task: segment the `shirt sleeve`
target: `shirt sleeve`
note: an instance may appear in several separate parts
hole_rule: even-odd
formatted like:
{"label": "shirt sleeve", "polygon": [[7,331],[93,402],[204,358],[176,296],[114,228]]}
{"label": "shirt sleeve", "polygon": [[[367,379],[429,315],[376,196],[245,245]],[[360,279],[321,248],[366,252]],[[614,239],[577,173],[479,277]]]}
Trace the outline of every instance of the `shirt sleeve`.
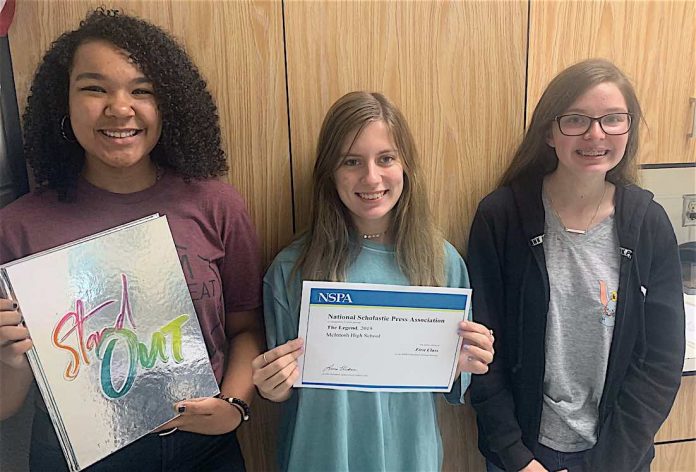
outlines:
{"label": "shirt sleeve", "polygon": [[[458,288],[469,288],[470,286],[467,267],[462,257],[450,243],[446,241],[445,250],[445,262],[447,274],[447,286]],[[452,390],[444,395],[448,403],[453,404],[464,404],[466,392],[471,382],[472,373],[466,372],[462,372],[459,381],[455,380]],[[469,309],[467,320],[472,320],[472,314]]]}
{"label": "shirt sleeve", "polygon": [[236,196],[226,207],[227,214],[224,221],[222,239],[225,255],[219,266],[222,285],[224,293],[225,309],[226,313],[252,310],[258,308],[261,304],[262,271],[259,244],[256,231],[244,206],[241,196]]}
{"label": "shirt sleeve", "polygon": [[264,278],[263,289],[264,318],[268,348],[272,349],[289,341],[296,338],[298,334],[298,318],[299,314],[290,308],[292,304],[289,300],[288,276],[285,272],[286,267],[280,262],[280,254],[269,268]]}

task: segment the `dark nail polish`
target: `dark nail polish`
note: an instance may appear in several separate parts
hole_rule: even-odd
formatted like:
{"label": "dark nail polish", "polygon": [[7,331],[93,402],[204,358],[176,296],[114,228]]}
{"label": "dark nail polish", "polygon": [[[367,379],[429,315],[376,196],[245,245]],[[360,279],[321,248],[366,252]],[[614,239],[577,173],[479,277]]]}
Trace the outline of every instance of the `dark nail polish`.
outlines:
{"label": "dark nail polish", "polygon": [[179,405],[177,409],[178,413],[184,413],[186,408],[185,405]]}
{"label": "dark nail polish", "polygon": [[13,302],[12,305],[12,310],[16,310],[18,307],[18,306],[17,302]]}

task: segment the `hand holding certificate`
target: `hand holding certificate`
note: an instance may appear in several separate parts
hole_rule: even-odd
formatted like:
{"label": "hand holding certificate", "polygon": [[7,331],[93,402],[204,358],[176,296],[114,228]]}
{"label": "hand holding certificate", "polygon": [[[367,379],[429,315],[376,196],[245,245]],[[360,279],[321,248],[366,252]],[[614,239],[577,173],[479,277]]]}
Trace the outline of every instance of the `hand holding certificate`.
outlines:
{"label": "hand holding certificate", "polygon": [[458,335],[459,322],[467,319],[470,305],[471,289],[378,285],[304,281],[300,314],[299,335],[305,339],[305,354],[298,359],[299,375],[293,386],[370,391],[421,391],[444,392],[449,391],[456,376],[462,339]]}
{"label": "hand holding certificate", "polygon": [[252,361],[253,381],[262,397],[275,402],[281,402],[287,400],[292,393],[292,387],[299,375],[299,371],[297,367],[297,358],[303,354],[303,339],[293,339],[258,356]]}

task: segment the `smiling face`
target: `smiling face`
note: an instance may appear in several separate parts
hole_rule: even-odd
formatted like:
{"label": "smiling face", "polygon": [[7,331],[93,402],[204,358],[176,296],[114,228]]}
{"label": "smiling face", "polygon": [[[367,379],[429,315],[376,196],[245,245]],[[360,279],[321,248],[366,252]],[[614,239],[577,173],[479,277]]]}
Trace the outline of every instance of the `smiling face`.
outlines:
{"label": "smiling face", "polygon": [[97,181],[127,171],[147,173],[152,165],[149,158],[150,153],[157,143],[161,133],[162,122],[154,94],[152,84],[128,58],[128,53],[105,41],[92,41],[80,45],[76,50],[70,75],[69,104],[71,125],[77,140],[85,151],[85,176],[96,176]]}
{"label": "smiling face", "polygon": [[401,196],[403,190],[404,174],[402,162],[387,125],[382,121],[373,121],[365,126],[354,140],[355,132],[348,136],[341,149],[341,160],[334,174],[338,196],[351,213],[353,222],[359,232],[366,234],[382,233],[388,230],[391,219],[391,212]]}
{"label": "smiling face", "polygon": [[[619,164],[624,155],[630,132],[622,135],[608,135],[604,133],[597,121],[592,122],[590,129],[584,134],[579,136],[566,136],[561,133],[558,124],[554,121],[551,126],[551,131],[546,143],[554,148],[558,161],[557,171],[572,174],[579,178],[590,176],[604,175]],[[577,99],[563,114],[571,114],[575,113],[593,117],[598,117],[612,113],[628,113],[626,101],[619,88],[613,82],[603,82],[591,88]]]}

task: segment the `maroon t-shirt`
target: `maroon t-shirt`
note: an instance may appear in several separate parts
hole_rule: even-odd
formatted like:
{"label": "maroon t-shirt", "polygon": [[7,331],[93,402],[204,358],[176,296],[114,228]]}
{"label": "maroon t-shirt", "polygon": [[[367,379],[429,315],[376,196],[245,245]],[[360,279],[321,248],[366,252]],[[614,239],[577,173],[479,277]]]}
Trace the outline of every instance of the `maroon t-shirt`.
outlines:
{"label": "maroon t-shirt", "polygon": [[21,198],[0,210],[0,264],[60,245],[154,213],[167,216],[173,237],[203,333],[214,372],[218,381],[222,379],[227,343],[225,332],[225,313],[251,310],[261,306],[261,283],[262,273],[257,235],[246,211],[243,199],[232,186],[215,180],[185,182],[178,176],[166,174],[150,188],[132,194],[116,194],[95,187],[83,179],[78,180],[75,202],[59,202],[56,193],[48,190],[34,192]]}

